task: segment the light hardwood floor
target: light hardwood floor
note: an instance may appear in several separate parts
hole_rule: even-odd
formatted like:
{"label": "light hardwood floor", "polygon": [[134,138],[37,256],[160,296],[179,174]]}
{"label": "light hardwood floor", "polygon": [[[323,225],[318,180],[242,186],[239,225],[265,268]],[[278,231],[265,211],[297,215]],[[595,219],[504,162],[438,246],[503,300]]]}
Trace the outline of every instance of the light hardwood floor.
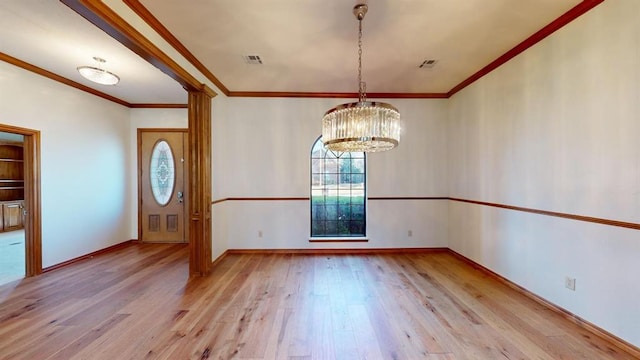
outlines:
{"label": "light hardwood floor", "polygon": [[229,255],[216,265],[211,277],[188,279],[188,248],[183,245],[134,245],[44,274],[0,287],[0,359],[392,359],[629,359],[633,357],[474,268],[447,252],[375,255],[337,255],[243,254]]}
{"label": "light hardwood floor", "polygon": [[0,285],[26,277],[25,276],[25,236],[24,229],[5,232],[0,232]]}

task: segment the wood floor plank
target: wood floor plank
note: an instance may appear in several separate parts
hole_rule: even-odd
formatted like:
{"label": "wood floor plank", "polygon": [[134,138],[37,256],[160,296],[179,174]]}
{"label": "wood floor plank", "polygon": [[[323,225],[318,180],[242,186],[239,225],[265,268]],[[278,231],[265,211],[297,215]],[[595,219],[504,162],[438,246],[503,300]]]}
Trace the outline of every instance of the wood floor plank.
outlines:
{"label": "wood floor plank", "polygon": [[382,351],[378,342],[374,327],[374,323],[369,319],[369,313],[364,305],[350,305],[349,310],[350,316],[352,321],[357,324],[357,328],[354,333],[359,354],[358,358],[367,359],[384,359]]}
{"label": "wood floor plank", "polygon": [[0,359],[245,359],[427,359],[431,360],[478,359],[630,359],[634,357],[500,282],[449,253],[311,255],[307,254],[231,254],[219,261],[209,277],[188,277],[188,246],[136,244],[32,278],[0,287]]}
{"label": "wood floor plank", "polygon": [[84,333],[78,338],[76,340],[65,346],[62,349],[51,356],[47,357],[47,359],[54,360],[64,360],[69,359],[76,355],[102,336],[106,336],[114,327],[129,316],[129,314],[117,314],[113,316],[89,331]]}
{"label": "wood floor plank", "polygon": [[[514,314],[526,314],[526,323],[539,331],[542,336],[558,336],[566,334],[564,330],[561,326],[555,326],[555,323],[549,323],[549,309],[541,305],[521,294],[514,294],[510,288],[502,284],[496,284],[493,278],[488,275],[479,277],[479,281],[474,281],[473,284],[467,282],[464,285],[465,290],[476,299],[483,301],[489,301],[493,304],[484,304],[488,307],[492,308],[501,303],[502,310],[506,310]],[[477,270],[460,261],[449,261],[446,268],[441,268],[444,275],[456,284],[464,283],[464,277],[468,277],[473,274],[478,275]],[[435,258],[433,263],[438,264],[440,260]]]}
{"label": "wood floor plank", "polygon": [[419,316],[419,313],[423,315],[426,307],[419,301],[419,298],[407,297],[408,290],[404,282],[407,279],[400,274],[401,268],[397,268],[394,263],[381,258],[385,267],[392,270],[387,272],[385,279],[376,286],[377,295],[381,300],[390,319],[395,320],[389,323],[393,330],[393,334],[400,334],[398,341],[401,343],[409,358],[423,358],[432,353],[442,353],[446,351],[446,343],[451,344],[452,340],[446,341],[440,337],[441,332],[435,332],[431,331],[432,325],[425,321],[424,316]]}
{"label": "wood floor plank", "polygon": [[485,330],[479,333],[485,336],[488,331],[493,334],[492,338],[496,339],[500,338],[500,333],[509,335],[508,341],[501,341],[502,353],[513,355],[525,353],[530,357],[541,359],[556,359],[555,354],[548,353],[535,344],[545,341],[545,335],[529,322],[530,317],[524,312],[515,313],[508,305],[509,299],[497,297],[494,291],[489,295],[483,287],[484,281],[474,281],[473,284],[466,281],[442,266],[434,259],[433,263],[422,263],[421,269],[432,273],[445,288],[459,299],[461,303],[474,308],[476,316],[483,322],[482,326]]}

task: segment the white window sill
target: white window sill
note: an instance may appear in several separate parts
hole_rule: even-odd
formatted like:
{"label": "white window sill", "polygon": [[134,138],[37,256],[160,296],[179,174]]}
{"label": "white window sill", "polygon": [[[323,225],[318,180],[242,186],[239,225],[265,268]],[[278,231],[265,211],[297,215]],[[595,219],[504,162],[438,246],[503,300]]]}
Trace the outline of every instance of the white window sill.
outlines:
{"label": "white window sill", "polygon": [[367,242],[370,240],[366,237],[311,237],[310,239],[309,237],[309,242],[346,242],[344,243],[353,242]]}

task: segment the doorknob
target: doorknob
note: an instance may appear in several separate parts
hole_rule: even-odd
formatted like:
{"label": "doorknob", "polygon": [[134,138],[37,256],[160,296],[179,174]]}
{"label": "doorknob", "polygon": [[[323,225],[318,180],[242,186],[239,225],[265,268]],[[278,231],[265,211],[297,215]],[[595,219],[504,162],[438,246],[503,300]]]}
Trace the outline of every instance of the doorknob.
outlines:
{"label": "doorknob", "polygon": [[183,203],[183,199],[184,195],[182,191],[178,191],[180,192],[177,192],[177,198],[179,203]]}

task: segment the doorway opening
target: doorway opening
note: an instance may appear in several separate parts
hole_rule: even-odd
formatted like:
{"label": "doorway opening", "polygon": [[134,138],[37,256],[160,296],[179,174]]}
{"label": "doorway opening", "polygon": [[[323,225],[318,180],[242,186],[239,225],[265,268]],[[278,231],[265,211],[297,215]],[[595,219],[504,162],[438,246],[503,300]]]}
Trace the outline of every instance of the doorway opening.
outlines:
{"label": "doorway opening", "polygon": [[6,283],[26,277],[42,273],[40,198],[40,131],[0,124],[0,284]]}

